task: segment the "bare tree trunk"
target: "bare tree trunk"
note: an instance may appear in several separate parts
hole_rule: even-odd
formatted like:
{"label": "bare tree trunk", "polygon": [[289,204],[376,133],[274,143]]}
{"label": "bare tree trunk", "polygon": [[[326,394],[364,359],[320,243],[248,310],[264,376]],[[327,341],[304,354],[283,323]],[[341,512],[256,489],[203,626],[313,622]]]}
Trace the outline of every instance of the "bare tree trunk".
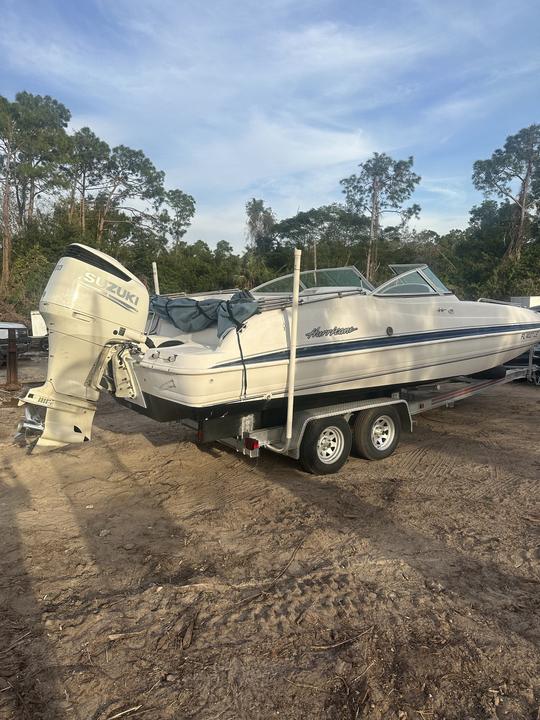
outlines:
{"label": "bare tree trunk", "polygon": [[105,217],[103,211],[104,210],[98,210],[98,224],[96,240],[96,247],[100,248],[103,234],[104,230],[105,221]]}
{"label": "bare tree trunk", "polygon": [[371,213],[370,234],[366,266],[366,278],[371,281],[376,263],[376,246],[378,237],[379,219],[379,192],[377,179],[375,178],[373,182],[371,202]]}
{"label": "bare tree trunk", "polygon": [[98,226],[97,239],[97,248],[101,248],[107,215],[106,214],[106,209],[100,211],[99,216]]}
{"label": "bare tree trunk", "polygon": [[80,209],[81,227],[81,231],[84,236],[86,228],[86,216],[85,218],[86,212],[85,196],[86,188],[86,177],[84,171],[82,176],[81,197],[81,205]]}
{"label": "bare tree trunk", "polygon": [[380,230],[380,209],[379,190],[377,186],[376,204],[374,216],[375,221],[374,224],[374,241],[372,255],[372,263],[371,272],[372,278],[374,278],[378,267],[378,245]]}
{"label": "bare tree trunk", "polygon": [[99,218],[97,237],[97,247],[101,248],[105,225],[115,192],[118,186],[118,181],[113,187],[107,199],[104,209],[100,211]]}
{"label": "bare tree trunk", "polygon": [[70,195],[68,210],[68,220],[70,224],[73,222],[73,218],[75,210],[75,199],[76,185],[75,180],[71,186]]}
{"label": "bare tree trunk", "polygon": [[27,217],[28,223],[32,222],[34,210],[35,198],[35,179],[32,177],[30,180],[29,198],[28,203]]}
{"label": "bare tree trunk", "polygon": [[520,258],[522,248],[525,238],[525,227],[527,219],[527,198],[530,180],[530,175],[528,174],[525,181],[522,194],[519,221],[516,238],[514,251],[516,259]]}
{"label": "bare tree trunk", "polygon": [[17,206],[17,223],[19,228],[22,228],[24,224],[24,218],[26,211],[26,187],[24,186],[19,189],[19,186],[16,182],[15,187],[15,195]]}
{"label": "bare tree trunk", "polygon": [[517,206],[517,222],[513,231],[511,240],[506,252],[506,257],[519,260],[525,237],[525,226],[527,221],[528,205],[528,196],[532,172],[532,162],[528,162],[527,171],[523,181],[519,196],[519,202]]}
{"label": "bare tree trunk", "polygon": [[372,204],[371,214],[370,235],[369,237],[368,248],[366,263],[366,277],[369,281],[371,278],[371,261],[373,244],[374,242],[375,210]]}
{"label": "bare tree trunk", "polygon": [[10,277],[10,265],[12,241],[10,217],[11,181],[11,155],[8,151],[4,159],[6,169],[2,208],[3,215],[2,218],[3,222],[2,235],[3,250],[2,255],[2,276],[0,282],[0,295],[5,297],[9,285]]}

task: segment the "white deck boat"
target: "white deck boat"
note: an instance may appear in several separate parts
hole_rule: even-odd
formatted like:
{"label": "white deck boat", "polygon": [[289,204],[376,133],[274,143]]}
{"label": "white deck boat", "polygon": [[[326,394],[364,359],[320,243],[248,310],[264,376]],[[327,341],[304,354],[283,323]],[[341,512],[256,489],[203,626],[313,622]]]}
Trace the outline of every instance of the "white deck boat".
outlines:
{"label": "white deck boat", "polygon": [[[145,286],[113,258],[83,245],[70,245],[52,275],[39,305],[51,335],[47,383],[27,394],[23,402],[48,409],[38,446],[56,447],[90,438],[92,421],[100,389],[104,389],[137,410],[159,420],[190,418],[199,419],[244,413],[252,409],[283,407],[286,399],[290,347],[292,274],[255,287],[250,298],[230,292],[191,296],[168,296],[150,300]],[[540,337],[540,318],[534,311],[508,304],[460,301],[426,265],[393,268],[401,272],[375,289],[354,267],[302,272],[297,338],[295,399],[305,407],[330,399],[361,397],[377,391],[487,371],[513,359],[537,343]]]}

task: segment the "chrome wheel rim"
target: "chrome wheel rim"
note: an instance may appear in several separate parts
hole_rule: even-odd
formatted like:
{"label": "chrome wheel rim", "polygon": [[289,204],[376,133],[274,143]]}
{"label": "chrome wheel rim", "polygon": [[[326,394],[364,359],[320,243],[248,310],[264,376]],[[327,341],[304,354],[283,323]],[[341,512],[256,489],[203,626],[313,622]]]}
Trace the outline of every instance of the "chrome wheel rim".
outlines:
{"label": "chrome wheel rim", "polygon": [[336,461],[342,454],[345,442],[344,435],[340,428],[333,426],[329,426],[323,430],[319,437],[317,444],[317,458],[323,463],[330,464]]}
{"label": "chrome wheel rim", "polygon": [[385,451],[392,443],[395,436],[395,424],[393,419],[387,415],[383,415],[378,417],[372,425],[371,434],[371,441],[374,447],[379,451]]}

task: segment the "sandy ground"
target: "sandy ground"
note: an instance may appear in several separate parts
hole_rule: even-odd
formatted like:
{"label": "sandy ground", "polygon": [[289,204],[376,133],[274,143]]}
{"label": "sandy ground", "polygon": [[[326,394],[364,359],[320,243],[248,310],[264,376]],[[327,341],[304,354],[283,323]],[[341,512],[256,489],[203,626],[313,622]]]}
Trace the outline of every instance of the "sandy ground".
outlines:
{"label": "sandy ground", "polygon": [[[30,457],[10,442],[20,409],[0,406],[0,719],[101,720],[116,718],[175,719],[297,718],[435,720],[499,718],[537,720],[540,701],[540,577],[538,484],[540,476],[540,388],[515,383],[420,418],[414,434],[405,436],[395,455],[377,464],[352,458],[338,475],[319,479],[305,474],[291,461],[268,453],[253,462],[216,445],[200,449],[174,425],[159,425],[104,399],[96,418],[92,443],[65,451]],[[38,379],[44,366],[35,360],[23,363],[23,377]]]}

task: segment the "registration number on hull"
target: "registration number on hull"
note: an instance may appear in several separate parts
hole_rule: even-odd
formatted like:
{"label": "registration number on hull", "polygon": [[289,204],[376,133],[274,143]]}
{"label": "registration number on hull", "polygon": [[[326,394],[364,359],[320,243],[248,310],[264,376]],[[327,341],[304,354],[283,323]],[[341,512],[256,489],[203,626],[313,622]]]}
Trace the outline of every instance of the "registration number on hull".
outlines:
{"label": "registration number on hull", "polygon": [[528,331],[521,334],[521,340],[527,340],[540,338],[540,330],[534,330],[532,331]]}

